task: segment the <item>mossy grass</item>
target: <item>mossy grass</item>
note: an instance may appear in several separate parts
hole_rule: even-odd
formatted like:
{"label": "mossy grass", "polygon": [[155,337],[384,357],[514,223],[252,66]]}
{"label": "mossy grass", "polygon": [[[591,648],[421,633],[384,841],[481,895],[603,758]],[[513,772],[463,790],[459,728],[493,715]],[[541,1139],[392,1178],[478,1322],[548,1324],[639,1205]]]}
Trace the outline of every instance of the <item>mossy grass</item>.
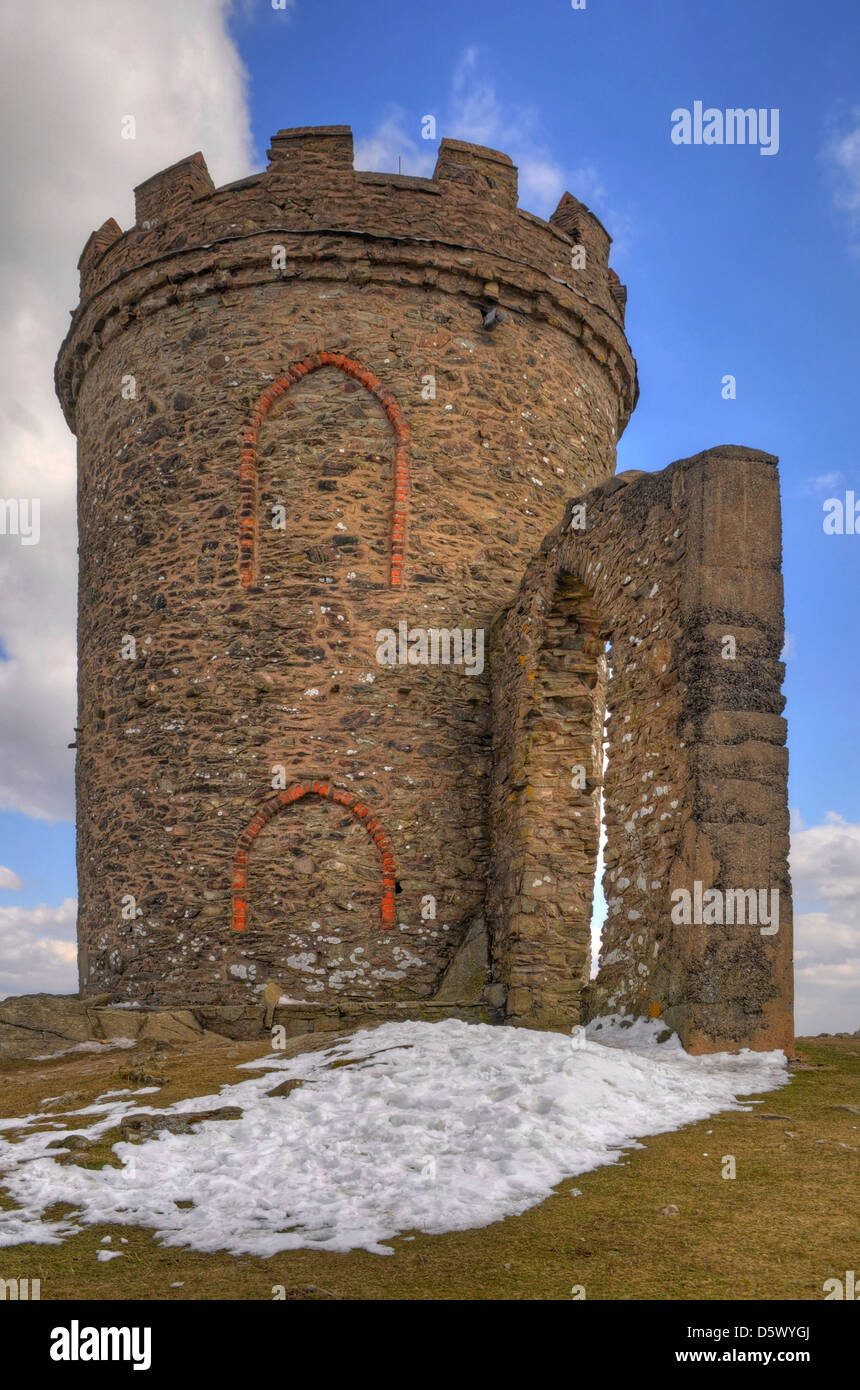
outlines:
{"label": "mossy grass", "polygon": [[[748,1112],[727,1112],[678,1131],[649,1137],[618,1162],[562,1183],[551,1197],[528,1212],[484,1228],[441,1235],[405,1232],[391,1242],[394,1256],[301,1250],[263,1259],[162,1248],[148,1229],[97,1225],[56,1245],[23,1245],[2,1250],[2,1277],[40,1278],[42,1299],[271,1299],[278,1285],[291,1297],[313,1297],[313,1287],[355,1300],[545,1300],[570,1299],[573,1286],[584,1286],[588,1300],[823,1299],[822,1282],[857,1266],[856,1199],[860,1146],[860,1038],[844,1037],[799,1040],[804,1065],[786,1088],[765,1094]],[[158,1107],[186,1097],[216,1093],[221,1085],[241,1079],[235,1064],[266,1053],[262,1043],[226,1043],[221,1047],[72,1055],[49,1062],[8,1064],[0,1091],[0,1116],[36,1113],[44,1097],[74,1091],[61,1108],[90,1104],[100,1092],[132,1084],[118,1074],[131,1066],[166,1077],[166,1085],[140,1102]],[[90,1167],[111,1161],[115,1131],[74,1159]],[[106,1234],[125,1258],[100,1264],[95,1257]],[[736,1178],[722,1177],[727,1155],[735,1158]]]}

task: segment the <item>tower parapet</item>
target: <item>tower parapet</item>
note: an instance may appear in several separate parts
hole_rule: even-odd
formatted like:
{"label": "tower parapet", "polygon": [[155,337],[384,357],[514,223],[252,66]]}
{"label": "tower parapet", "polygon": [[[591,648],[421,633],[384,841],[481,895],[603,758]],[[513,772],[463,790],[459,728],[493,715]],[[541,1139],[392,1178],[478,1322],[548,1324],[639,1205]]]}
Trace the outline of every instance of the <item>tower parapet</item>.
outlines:
{"label": "tower parapet", "polygon": [[[146,180],[136,188],[136,224],[123,234],[111,218],[91,239],[81,260],[81,300],[57,362],[57,391],[72,429],[78,391],[89,362],[116,333],[164,306],[186,303],[208,294],[309,278],[322,281],[347,277],[395,289],[428,282],[441,292],[494,302],[528,320],[549,323],[583,342],[604,369],[619,400],[618,436],[629,418],[637,395],[635,365],[623,332],[623,314],[608,267],[609,236],[585,206],[566,193],[549,223],[517,207],[517,170],[506,155],[477,145],[442,139],[433,179],[355,171],[349,126],[285,129],[272,137],[267,170],[216,190],[201,153],[193,154]],[[570,251],[580,242],[587,248],[586,264],[574,270]],[[284,245],[284,264],[273,264],[272,246]]]}

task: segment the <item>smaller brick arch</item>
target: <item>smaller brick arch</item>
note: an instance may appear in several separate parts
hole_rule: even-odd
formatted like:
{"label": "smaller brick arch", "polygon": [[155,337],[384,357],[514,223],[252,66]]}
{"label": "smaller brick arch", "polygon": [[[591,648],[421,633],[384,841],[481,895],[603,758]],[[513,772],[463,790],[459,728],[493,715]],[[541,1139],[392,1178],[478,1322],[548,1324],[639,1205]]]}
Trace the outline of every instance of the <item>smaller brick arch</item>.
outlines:
{"label": "smaller brick arch", "polygon": [[383,929],[393,929],[395,917],[395,859],[391,840],[380,820],[372,815],[370,809],[349,792],[337,790],[328,783],[316,781],[309,785],[298,783],[268,799],[263,804],[239,836],[234,857],[232,926],[235,931],[246,929],[248,914],[247,891],[247,868],[249,851],[255,839],[272,818],[306,795],[314,795],[344,806],[360,820],[380,851],[382,864],[381,924]]}
{"label": "smaller brick arch", "polygon": [[258,442],[260,428],[275,401],[305,376],[325,366],[336,367],[357,381],[381,403],[395,434],[395,489],[391,539],[390,584],[396,587],[402,584],[405,545],[407,496],[409,476],[407,450],[409,431],[396,398],[382,386],[380,379],[358,361],[341,352],[323,350],[293,364],[263,392],[251,410],[243,433],[240,466],[239,572],[242,585],[247,588],[253,582],[257,551],[257,508]]}

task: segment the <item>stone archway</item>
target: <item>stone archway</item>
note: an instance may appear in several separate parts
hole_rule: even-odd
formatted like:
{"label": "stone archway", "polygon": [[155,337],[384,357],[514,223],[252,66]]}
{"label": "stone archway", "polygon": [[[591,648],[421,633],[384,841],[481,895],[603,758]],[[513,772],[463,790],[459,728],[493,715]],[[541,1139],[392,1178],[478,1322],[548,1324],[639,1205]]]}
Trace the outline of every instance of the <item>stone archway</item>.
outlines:
{"label": "stone archway", "polygon": [[262,393],[251,410],[243,433],[240,472],[239,572],[241,584],[248,588],[254,581],[258,561],[257,516],[258,450],[260,429],[274,402],[305,376],[324,367],[335,367],[359,383],[380,402],[391,425],[395,438],[394,471],[394,506],[392,519],[389,582],[392,587],[402,586],[406,532],[406,510],[409,476],[407,449],[409,431],[396,398],[384,388],[380,379],[358,361],[341,352],[323,350],[293,364]]}
{"label": "stone archway", "polygon": [[348,809],[360,821],[380,852],[382,873],[381,894],[381,929],[393,929],[395,917],[395,859],[391,840],[380,820],[372,814],[369,808],[351,793],[335,789],[330,783],[315,781],[309,785],[298,783],[268,799],[261,807],[238,837],[233,864],[233,883],[232,926],[235,931],[245,930],[248,921],[247,872],[249,852],[255,840],[271,819],[304,797],[310,795],[329,800]]}

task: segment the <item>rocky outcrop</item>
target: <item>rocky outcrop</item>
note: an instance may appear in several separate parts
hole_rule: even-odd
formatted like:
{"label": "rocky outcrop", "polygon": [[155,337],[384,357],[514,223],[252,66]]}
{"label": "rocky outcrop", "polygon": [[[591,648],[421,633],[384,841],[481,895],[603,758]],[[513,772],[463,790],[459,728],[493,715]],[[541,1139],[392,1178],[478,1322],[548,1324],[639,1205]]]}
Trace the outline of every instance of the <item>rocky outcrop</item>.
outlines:
{"label": "rocky outcrop", "polygon": [[87,1044],[109,1044],[124,1041],[168,1045],[223,1041],[218,1033],[207,1031],[191,1010],[182,1009],[150,1011],[110,1005],[106,997],[83,1000],[77,995],[34,994],[26,996],[13,996],[0,1001],[0,1059],[14,1060],[55,1056]]}

